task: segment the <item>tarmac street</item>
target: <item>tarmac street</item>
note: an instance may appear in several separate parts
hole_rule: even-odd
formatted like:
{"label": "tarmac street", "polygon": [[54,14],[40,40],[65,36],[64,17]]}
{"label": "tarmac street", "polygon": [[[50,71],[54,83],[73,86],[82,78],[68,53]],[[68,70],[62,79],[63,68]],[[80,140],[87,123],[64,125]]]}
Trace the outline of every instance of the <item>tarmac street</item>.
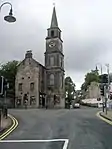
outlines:
{"label": "tarmac street", "polygon": [[14,109],[10,110],[10,113],[18,119],[19,123],[19,124],[18,128],[5,139],[0,142],[0,148],[9,149],[15,148],[18,149],[72,149],[112,149],[112,143],[111,139],[112,133],[112,125],[107,124],[107,123],[96,116],[96,113],[100,110],[95,108],[91,108],[81,107],[81,109],[72,109],[70,110],[66,109],[54,110],[36,109],[18,110]]}

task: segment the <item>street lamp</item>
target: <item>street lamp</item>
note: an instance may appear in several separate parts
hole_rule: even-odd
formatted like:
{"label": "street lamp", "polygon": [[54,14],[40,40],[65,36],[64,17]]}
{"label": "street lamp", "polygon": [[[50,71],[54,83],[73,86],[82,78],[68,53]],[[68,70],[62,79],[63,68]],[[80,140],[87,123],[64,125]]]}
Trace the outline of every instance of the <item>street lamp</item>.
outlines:
{"label": "street lamp", "polygon": [[1,4],[0,9],[0,13],[1,11],[1,9],[4,5],[9,4],[11,7],[11,8],[8,15],[4,17],[4,20],[10,23],[12,23],[16,21],[16,18],[14,17],[12,11],[13,13],[12,9],[12,4],[8,2],[4,2],[6,3]]}
{"label": "street lamp", "polygon": [[[104,113],[104,98],[102,94],[101,95],[101,99],[103,106],[102,105],[103,111]],[[101,63],[97,63],[96,65],[96,69],[98,64],[100,66],[101,78],[102,76],[102,64]],[[100,85],[101,86],[102,86],[102,81]],[[100,88],[101,91],[101,87]]]}
{"label": "street lamp", "polygon": [[109,64],[105,64],[105,65],[107,68],[108,80],[108,91],[107,89],[108,93],[108,97],[105,97],[106,99],[106,115],[107,113],[107,101],[109,97],[110,100],[110,78],[109,74],[110,76],[109,71]]}
{"label": "street lamp", "polygon": [[105,65],[107,68],[108,80],[108,90],[109,100],[110,98],[110,93],[109,95],[110,87],[110,75],[109,68],[109,64],[105,64]]}
{"label": "street lamp", "polygon": [[110,76],[109,71],[109,64],[105,64],[105,65],[107,68],[108,80],[108,90],[109,88],[110,82],[110,78],[109,74]]}
{"label": "street lamp", "polygon": [[96,66],[96,68],[98,64],[100,66],[101,76],[102,74],[102,64],[101,63],[97,63]]}

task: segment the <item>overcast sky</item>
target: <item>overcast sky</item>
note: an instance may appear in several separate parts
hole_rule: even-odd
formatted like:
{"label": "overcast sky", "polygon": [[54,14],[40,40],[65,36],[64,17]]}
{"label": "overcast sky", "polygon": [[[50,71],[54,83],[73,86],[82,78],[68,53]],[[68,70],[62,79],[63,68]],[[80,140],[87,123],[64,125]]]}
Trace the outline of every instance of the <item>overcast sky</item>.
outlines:
{"label": "overcast sky", "polygon": [[[110,63],[110,70],[112,67],[112,0],[55,0],[56,10],[58,21],[59,26],[62,31],[62,38],[64,42],[65,66],[66,75],[70,75],[76,84],[76,88],[79,89],[84,80],[84,77],[87,72],[95,68],[96,63],[102,63],[103,67],[103,71],[106,71],[105,63]],[[53,7],[53,0],[10,0],[13,6],[14,11],[14,15],[15,15],[17,19],[16,23],[10,24],[4,21],[3,18],[8,12],[11,6],[8,5],[4,6],[0,14],[0,62],[4,62],[15,59],[18,60],[23,60],[24,56],[26,50],[31,49],[33,52],[34,58],[40,62],[40,63],[44,64],[45,40],[47,29],[50,25]],[[0,0],[0,3],[6,2],[4,0]],[[100,65],[98,68],[100,69]]]}

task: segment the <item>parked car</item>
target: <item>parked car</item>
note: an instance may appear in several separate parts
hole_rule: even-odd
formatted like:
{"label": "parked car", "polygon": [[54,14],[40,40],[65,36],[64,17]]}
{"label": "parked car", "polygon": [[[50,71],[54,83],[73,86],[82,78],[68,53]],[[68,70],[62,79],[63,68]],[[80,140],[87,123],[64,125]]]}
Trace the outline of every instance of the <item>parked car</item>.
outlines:
{"label": "parked car", "polygon": [[80,108],[80,104],[78,103],[74,103],[74,108]]}

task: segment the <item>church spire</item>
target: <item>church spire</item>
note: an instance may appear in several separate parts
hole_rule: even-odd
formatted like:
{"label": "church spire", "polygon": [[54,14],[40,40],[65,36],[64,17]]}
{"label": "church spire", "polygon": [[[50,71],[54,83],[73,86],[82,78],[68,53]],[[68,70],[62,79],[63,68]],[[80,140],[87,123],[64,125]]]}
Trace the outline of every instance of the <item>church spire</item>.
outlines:
{"label": "church spire", "polygon": [[51,27],[50,25],[51,28],[58,27],[58,25],[56,13],[55,7],[54,5],[53,11],[51,23]]}

